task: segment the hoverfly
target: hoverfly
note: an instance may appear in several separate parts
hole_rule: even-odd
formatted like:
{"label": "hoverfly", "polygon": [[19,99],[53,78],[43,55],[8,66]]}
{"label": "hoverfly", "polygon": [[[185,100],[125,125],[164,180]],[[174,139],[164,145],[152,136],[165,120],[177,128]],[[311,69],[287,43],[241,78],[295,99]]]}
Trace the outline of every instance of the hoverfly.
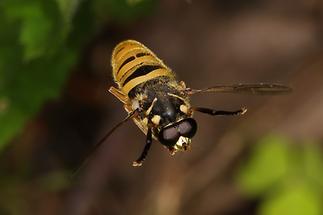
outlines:
{"label": "hoverfly", "polygon": [[128,116],[108,132],[95,147],[96,148],[103,143],[112,132],[127,120],[132,119],[146,136],[146,143],[140,156],[133,162],[133,166],[141,166],[147,155],[152,143],[153,139],[157,140],[168,149],[172,155],[179,151],[185,151],[190,148],[191,140],[194,136],[197,130],[197,122],[192,118],[195,111],[212,115],[242,115],[248,110],[244,108],[234,111],[218,110],[202,107],[191,106],[189,97],[194,94],[209,92],[216,93],[241,93],[264,94],[276,94],[289,92],[292,88],[278,84],[245,84],[219,85],[203,89],[192,89],[187,87],[183,81],[176,80],[174,72],[168,67],[149,49],[141,43],[134,40],[127,40],[120,43],[114,48],[111,61],[112,67],[112,74],[117,87],[111,86],[109,92],[122,102]]}

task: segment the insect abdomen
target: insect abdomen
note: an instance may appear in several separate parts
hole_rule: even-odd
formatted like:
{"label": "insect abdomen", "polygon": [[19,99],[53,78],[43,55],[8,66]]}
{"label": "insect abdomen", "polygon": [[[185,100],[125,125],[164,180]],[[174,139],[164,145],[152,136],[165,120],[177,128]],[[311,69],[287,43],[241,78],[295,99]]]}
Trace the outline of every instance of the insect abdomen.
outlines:
{"label": "insect abdomen", "polygon": [[113,70],[113,76],[115,81],[118,85],[120,90],[127,95],[132,89],[141,84],[147,81],[158,77],[165,76],[173,78],[175,76],[170,69],[150,50],[142,44],[136,41],[132,40],[127,40],[118,44],[114,50],[112,56],[112,60],[111,62]]}

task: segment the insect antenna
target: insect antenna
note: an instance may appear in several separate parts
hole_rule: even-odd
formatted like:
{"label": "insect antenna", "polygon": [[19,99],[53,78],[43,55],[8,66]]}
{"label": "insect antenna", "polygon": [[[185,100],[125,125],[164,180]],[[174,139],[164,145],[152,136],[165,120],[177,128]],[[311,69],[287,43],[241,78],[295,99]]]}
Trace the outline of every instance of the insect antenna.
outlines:
{"label": "insect antenna", "polygon": [[147,132],[146,143],[144,148],[141,154],[137,160],[132,163],[133,166],[141,166],[147,155],[152,143],[152,132],[151,127],[149,127]]}
{"label": "insect antenna", "polygon": [[88,163],[90,159],[92,154],[104,143],[113,132],[123,124],[129,120],[130,119],[134,117],[138,114],[138,110],[137,109],[135,110],[128,114],[129,115],[117,124],[101,138],[100,141],[97,142],[91,150],[86,156],[85,158],[79,167],[74,171],[73,170],[72,178],[76,176],[83,167]]}

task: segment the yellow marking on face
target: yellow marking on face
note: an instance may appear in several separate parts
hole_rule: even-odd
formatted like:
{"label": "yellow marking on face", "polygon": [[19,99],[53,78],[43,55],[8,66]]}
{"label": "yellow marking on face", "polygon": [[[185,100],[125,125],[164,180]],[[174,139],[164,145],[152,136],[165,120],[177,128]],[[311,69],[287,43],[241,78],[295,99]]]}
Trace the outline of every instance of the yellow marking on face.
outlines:
{"label": "yellow marking on face", "polygon": [[174,148],[178,151],[185,151],[190,147],[191,139],[187,137],[180,136],[178,140],[174,146]]}
{"label": "yellow marking on face", "polygon": [[180,105],[180,108],[181,112],[185,113],[186,115],[188,112],[188,107],[185,105]]}
{"label": "yellow marking on face", "polygon": [[151,120],[155,125],[159,125],[161,118],[159,115],[154,115]]}

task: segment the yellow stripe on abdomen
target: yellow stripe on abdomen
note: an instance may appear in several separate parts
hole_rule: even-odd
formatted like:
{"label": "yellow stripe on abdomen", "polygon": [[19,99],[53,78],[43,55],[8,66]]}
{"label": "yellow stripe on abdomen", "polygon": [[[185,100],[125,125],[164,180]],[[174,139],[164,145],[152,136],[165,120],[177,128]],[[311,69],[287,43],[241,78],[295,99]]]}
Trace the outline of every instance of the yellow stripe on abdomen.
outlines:
{"label": "yellow stripe on abdomen", "polygon": [[152,79],[162,76],[166,76],[174,78],[174,74],[154,53],[142,44],[136,41],[132,40],[126,40],[126,41],[119,43],[114,50],[112,56],[111,62],[113,70],[113,76],[115,81],[118,85],[120,90],[124,92],[127,95],[132,89],[140,84]]}
{"label": "yellow stripe on abdomen", "polygon": [[145,75],[137,77],[133,79],[128,82],[121,88],[122,92],[128,95],[128,94],[132,89],[140,84],[155,78],[163,76],[173,77],[173,75],[171,71],[167,70],[162,68],[163,69],[157,69]]}
{"label": "yellow stripe on abdomen", "polygon": [[137,58],[124,65],[117,73],[116,75],[116,79],[119,81],[122,81],[122,77],[123,79],[128,74],[134,72],[138,66],[139,67],[141,65],[160,65],[154,58],[153,56],[142,56],[144,57]]}

